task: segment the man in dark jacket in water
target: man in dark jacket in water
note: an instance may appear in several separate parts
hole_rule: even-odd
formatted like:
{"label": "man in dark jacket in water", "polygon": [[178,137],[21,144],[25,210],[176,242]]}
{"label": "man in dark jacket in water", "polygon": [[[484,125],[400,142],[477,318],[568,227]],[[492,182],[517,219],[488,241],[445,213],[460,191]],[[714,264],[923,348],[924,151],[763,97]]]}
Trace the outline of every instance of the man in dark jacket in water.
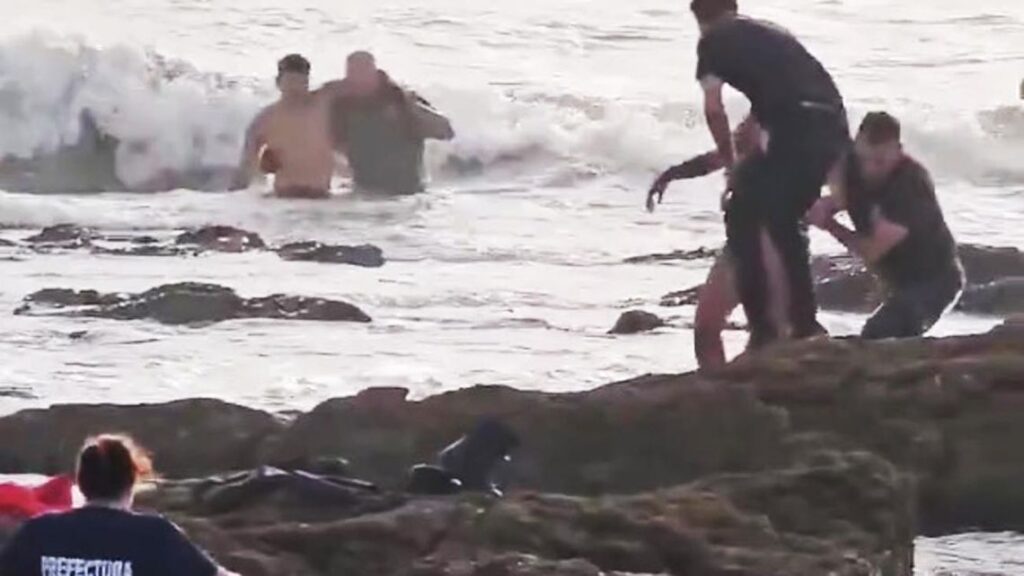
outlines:
{"label": "man in dark jacket in water", "polygon": [[[762,231],[766,229],[782,258],[789,285],[789,314],[793,337],[803,338],[825,333],[815,317],[817,312],[809,261],[809,245],[800,220],[818,198],[827,175],[848,145],[849,137],[843,100],[829,73],[789,32],[773,24],[737,15],[737,0],[692,0],[691,9],[701,29],[696,76],[704,91],[705,117],[728,175],[733,195],[726,213],[727,245],[735,260],[739,293],[752,334],[749,347],[755,349],[780,337],[770,317],[768,288],[760,249]],[[726,83],[745,95],[750,102],[753,115],[769,135],[765,153],[754,155],[736,165],[728,118],[723,101],[723,88]]]}
{"label": "man in dark jacket in water", "polygon": [[[874,112],[866,116],[859,129],[854,148],[835,176],[833,183],[833,195],[819,200],[806,217],[810,223],[826,231],[863,260],[881,278],[887,290],[886,300],[865,325],[861,336],[868,339],[903,338],[923,335],[957,301],[964,283],[954,239],[947,226],[928,171],[902,150],[900,123],[885,112]],[[856,229],[852,231],[832,218],[840,209],[848,212]]]}
{"label": "man in dark jacket in water", "polygon": [[334,99],[331,105],[331,129],[336,149],[347,156],[352,173],[355,191],[372,194],[393,195],[413,194],[423,190],[423,161],[424,143],[426,139],[449,140],[455,136],[450,122],[420,97],[399,87],[384,71],[378,69],[373,55],[367,52],[355,52],[348,57],[346,78],[339,82],[345,85],[344,94]]}

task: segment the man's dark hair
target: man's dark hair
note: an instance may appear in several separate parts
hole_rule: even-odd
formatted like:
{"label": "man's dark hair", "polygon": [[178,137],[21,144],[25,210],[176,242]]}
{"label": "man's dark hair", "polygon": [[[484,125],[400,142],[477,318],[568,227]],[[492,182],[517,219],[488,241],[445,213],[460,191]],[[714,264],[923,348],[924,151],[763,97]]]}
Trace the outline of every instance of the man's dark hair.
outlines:
{"label": "man's dark hair", "polygon": [[887,112],[881,111],[869,112],[864,118],[858,130],[858,139],[864,139],[868,144],[875,145],[896,142],[900,142],[901,138],[901,126],[899,120]]}
{"label": "man's dark hair", "polygon": [[76,478],[80,490],[87,500],[117,500],[130,494],[137,481],[149,477],[152,473],[152,466],[148,456],[128,437],[106,435],[88,440],[79,455]]}
{"label": "man's dark hair", "polygon": [[305,75],[309,75],[311,68],[311,64],[306,58],[299,54],[290,54],[282,58],[278,63],[278,74],[291,73],[297,73]]}
{"label": "man's dark hair", "polygon": [[692,0],[690,7],[697,20],[702,23],[713,21],[728,13],[733,13],[738,11],[737,0]]}

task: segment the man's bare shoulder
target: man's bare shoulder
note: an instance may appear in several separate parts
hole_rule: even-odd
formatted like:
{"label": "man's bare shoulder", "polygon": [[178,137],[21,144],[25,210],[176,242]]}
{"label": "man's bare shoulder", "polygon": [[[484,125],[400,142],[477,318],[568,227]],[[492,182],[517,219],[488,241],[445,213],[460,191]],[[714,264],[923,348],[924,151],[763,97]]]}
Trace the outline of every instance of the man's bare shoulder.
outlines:
{"label": "man's bare shoulder", "polygon": [[253,119],[251,123],[251,128],[263,128],[275,115],[280,107],[278,101],[262,108]]}

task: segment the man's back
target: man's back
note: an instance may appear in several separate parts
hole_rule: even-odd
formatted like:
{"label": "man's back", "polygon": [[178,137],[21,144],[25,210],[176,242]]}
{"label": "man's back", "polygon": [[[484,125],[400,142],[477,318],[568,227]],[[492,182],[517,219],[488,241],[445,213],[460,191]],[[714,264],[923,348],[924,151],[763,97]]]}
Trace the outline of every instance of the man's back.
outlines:
{"label": "man's back", "polygon": [[162,518],[135,514],[127,511],[98,507],[87,507],[70,512],[43,516],[28,522],[8,545],[0,560],[0,576],[55,576],[67,574],[126,576],[161,576],[173,574],[196,576],[212,576],[217,573],[217,566],[197,549],[171,524]]}
{"label": "man's back", "polygon": [[840,112],[843,108],[842,98],[832,78],[818,60],[794,37],[787,30],[768,22],[738,16],[718,24],[702,37],[698,45],[698,65],[697,76],[700,81],[709,75],[715,76],[744,94],[751,103],[753,114],[769,130],[776,129],[805,102],[828,106]]}
{"label": "man's back", "polygon": [[394,93],[362,99],[339,98],[333,103],[332,122],[335,140],[343,145],[352,171],[354,184],[359,191],[372,193],[402,195],[421,192],[423,188],[423,169],[424,139],[419,133],[417,121],[409,103],[404,100],[405,96],[396,97]]}

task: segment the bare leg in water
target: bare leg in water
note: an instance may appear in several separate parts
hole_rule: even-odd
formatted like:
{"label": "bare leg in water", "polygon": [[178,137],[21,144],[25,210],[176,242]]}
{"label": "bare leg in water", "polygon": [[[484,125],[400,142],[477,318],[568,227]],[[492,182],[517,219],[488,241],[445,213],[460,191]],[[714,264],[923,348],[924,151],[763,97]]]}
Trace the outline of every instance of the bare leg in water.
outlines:
{"label": "bare leg in water", "polygon": [[[725,366],[726,358],[722,336],[729,317],[740,304],[731,257],[726,252],[717,258],[704,285],[700,290],[695,316],[694,337],[695,352],[699,367],[703,370],[714,370]],[[779,335],[786,335],[789,331],[788,309],[789,303],[789,290],[781,256],[766,230],[761,231],[761,252],[770,295],[769,299],[770,317]]]}
{"label": "bare leg in water", "polygon": [[717,258],[704,285],[700,290],[695,316],[694,337],[695,354],[699,365],[702,370],[722,368],[727,362],[722,337],[728,318],[739,304],[739,298],[736,288],[731,257],[725,252]]}

